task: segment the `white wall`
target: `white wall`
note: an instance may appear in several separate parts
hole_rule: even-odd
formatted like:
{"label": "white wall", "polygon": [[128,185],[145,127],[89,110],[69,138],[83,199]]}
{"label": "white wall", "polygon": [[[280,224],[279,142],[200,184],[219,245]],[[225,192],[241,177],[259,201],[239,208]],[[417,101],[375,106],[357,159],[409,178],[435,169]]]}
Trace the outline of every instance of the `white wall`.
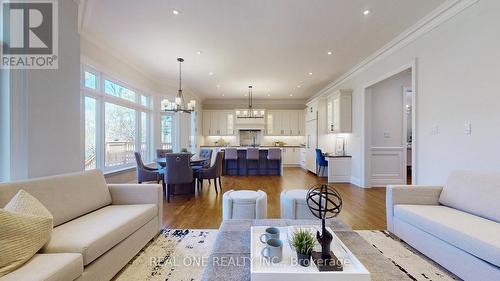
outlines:
{"label": "white wall", "polygon": [[[455,169],[500,170],[500,146],[495,144],[500,137],[500,101],[498,72],[500,74],[500,36],[498,36],[500,1],[492,0],[482,0],[477,2],[399,49],[389,54],[380,56],[342,81],[337,83],[324,92],[329,93],[338,89],[353,89],[353,133],[350,139],[350,152],[353,156],[353,178],[360,178],[362,170],[361,153],[363,122],[362,106],[364,87],[412,62],[417,60],[416,83],[416,130],[417,168],[416,182],[423,184],[440,184],[444,182],[449,172]],[[464,125],[469,121],[472,125],[472,135],[464,135]],[[439,126],[439,133],[432,136],[431,131],[433,126]],[[320,138],[330,138],[323,134]]]}
{"label": "white wall", "polygon": [[8,121],[11,126],[9,134],[10,141],[9,148],[11,155],[9,171],[11,180],[43,176],[77,171],[82,169],[80,146],[82,139],[80,135],[80,98],[79,87],[80,65],[80,40],[77,30],[77,4],[73,1],[59,1],[58,17],[59,27],[59,68],[55,70],[11,70],[11,87],[8,91],[10,95],[10,120]]}
{"label": "white wall", "polygon": [[403,131],[403,100],[404,98],[403,87],[411,87],[411,71],[404,71],[370,87],[371,101],[371,147],[402,147],[406,142],[405,134]]}
{"label": "white wall", "polygon": [[9,181],[10,177],[10,111],[10,98],[9,87],[10,83],[9,71],[0,69],[0,156],[0,182]]}

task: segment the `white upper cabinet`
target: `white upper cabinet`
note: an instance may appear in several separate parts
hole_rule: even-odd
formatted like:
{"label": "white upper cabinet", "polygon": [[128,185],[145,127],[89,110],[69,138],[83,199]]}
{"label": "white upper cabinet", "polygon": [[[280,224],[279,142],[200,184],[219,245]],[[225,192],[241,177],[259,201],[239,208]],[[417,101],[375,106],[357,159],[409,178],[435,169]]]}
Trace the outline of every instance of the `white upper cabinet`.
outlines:
{"label": "white upper cabinet", "polygon": [[352,90],[340,90],[335,92],[331,95],[327,97],[327,133],[352,133]]}
{"label": "white upper cabinet", "polygon": [[203,132],[205,136],[226,136],[235,134],[234,125],[234,117],[235,115],[233,111],[211,111],[207,110],[203,112]]}
{"label": "white upper cabinet", "polygon": [[266,135],[275,136],[299,136],[304,134],[304,117],[303,110],[269,110],[267,114],[266,127]]}

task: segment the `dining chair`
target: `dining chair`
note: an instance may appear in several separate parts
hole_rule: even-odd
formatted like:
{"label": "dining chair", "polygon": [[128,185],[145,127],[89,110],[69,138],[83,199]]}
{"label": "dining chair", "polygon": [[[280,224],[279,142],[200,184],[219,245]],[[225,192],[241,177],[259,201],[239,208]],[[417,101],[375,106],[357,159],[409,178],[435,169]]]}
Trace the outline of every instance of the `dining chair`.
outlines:
{"label": "dining chair", "polygon": [[166,156],[166,170],[164,178],[165,178],[164,182],[165,194],[168,202],[170,202],[170,198],[173,192],[172,188],[176,188],[176,186],[183,185],[191,185],[190,187],[194,189],[194,181],[193,172],[190,163],[190,159],[191,155],[186,153],[168,153]]}
{"label": "dining chair", "polygon": [[210,167],[212,154],[212,149],[200,149],[199,153],[199,157],[202,158],[206,158],[207,160],[202,162],[201,165],[203,168],[207,168]]}
{"label": "dining chair", "polygon": [[315,151],[316,151],[316,165],[317,163],[316,172],[317,176],[321,177],[322,175],[322,171],[324,174],[325,169],[329,168],[328,167],[328,162],[322,152],[322,150],[317,148]]}
{"label": "dining chair", "polygon": [[[168,153],[172,153],[174,151],[171,149],[157,149],[156,152],[156,158],[165,158]],[[164,167],[159,163],[157,163],[158,170]]]}
{"label": "dining chair", "polygon": [[214,164],[208,168],[203,168],[195,172],[195,177],[197,178],[198,182],[198,189],[203,188],[203,180],[207,179],[209,180],[213,179],[215,184],[215,189],[216,193],[218,193],[217,184],[217,180],[219,183],[219,187],[222,192],[221,175],[222,177],[222,165],[224,157],[224,151],[220,151],[216,154],[216,158]]}
{"label": "dining chair", "polygon": [[139,184],[143,182],[154,181],[158,182],[159,183],[163,176],[164,171],[160,169],[151,168],[145,165],[144,165],[141,154],[138,152],[134,152],[134,154],[136,161],[136,168],[137,180]]}

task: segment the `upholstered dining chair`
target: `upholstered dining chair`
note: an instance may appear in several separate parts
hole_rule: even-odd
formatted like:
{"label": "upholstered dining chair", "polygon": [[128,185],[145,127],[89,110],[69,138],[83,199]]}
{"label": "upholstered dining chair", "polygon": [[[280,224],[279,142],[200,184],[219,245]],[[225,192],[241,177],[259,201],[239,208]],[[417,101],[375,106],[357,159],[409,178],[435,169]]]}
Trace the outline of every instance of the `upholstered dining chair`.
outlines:
{"label": "upholstered dining chair", "polygon": [[193,173],[190,163],[190,159],[191,155],[186,153],[168,153],[166,156],[166,167],[165,178],[164,182],[165,194],[168,202],[170,202],[170,198],[172,194],[172,188],[174,188],[178,185],[189,185],[194,186],[194,182]]}
{"label": "upholstered dining chair", "polygon": [[268,175],[270,170],[269,165],[270,163],[275,162],[276,164],[276,171],[277,175],[280,175],[281,169],[281,165],[280,160],[281,162],[281,156],[282,152],[281,148],[274,148],[272,147],[268,149],[267,162],[267,166],[266,170]]}
{"label": "upholstered dining chair", "polygon": [[328,162],[323,154],[321,149],[316,149],[316,162],[317,166],[316,171],[317,176],[321,177],[322,175],[322,171],[324,174],[325,169],[329,168],[328,167]]}
{"label": "upholstered dining chair", "polygon": [[136,161],[136,171],[138,184],[139,183],[151,181],[155,181],[159,183],[163,176],[164,171],[160,169],[151,168],[145,165],[144,165],[141,154],[138,152],[134,152],[134,154]]}
{"label": "upholstered dining chair", "polygon": [[216,193],[218,193],[217,184],[217,180],[219,183],[219,187],[222,192],[221,178],[222,172],[222,168],[224,156],[224,151],[220,151],[216,154],[216,158],[214,164],[208,168],[204,168],[200,169],[195,172],[195,177],[197,178],[198,182],[198,187],[202,189],[203,187],[203,180],[207,179],[209,180],[213,179],[215,184],[215,189]]}
{"label": "upholstered dining chair", "polygon": [[199,153],[199,157],[202,158],[206,158],[207,160],[202,162],[201,165],[203,168],[207,168],[210,167],[212,154],[212,149],[200,149]]}
{"label": "upholstered dining chair", "polygon": [[[159,158],[165,158],[168,153],[172,153],[174,151],[171,149],[157,149],[156,152],[156,157]],[[165,167],[158,163],[157,164],[158,169]]]}

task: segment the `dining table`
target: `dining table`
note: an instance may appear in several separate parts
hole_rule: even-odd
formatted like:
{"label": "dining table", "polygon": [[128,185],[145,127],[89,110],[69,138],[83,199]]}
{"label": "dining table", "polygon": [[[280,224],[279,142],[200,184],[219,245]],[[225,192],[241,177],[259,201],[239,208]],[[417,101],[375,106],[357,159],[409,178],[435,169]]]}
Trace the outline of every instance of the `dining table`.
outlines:
{"label": "dining table", "polygon": [[[205,161],[209,160],[208,158],[197,156],[199,155],[193,155],[190,160],[191,166],[198,166],[202,164]],[[166,167],[166,157],[160,157],[155,160],[160,166],[165,167]]]}

